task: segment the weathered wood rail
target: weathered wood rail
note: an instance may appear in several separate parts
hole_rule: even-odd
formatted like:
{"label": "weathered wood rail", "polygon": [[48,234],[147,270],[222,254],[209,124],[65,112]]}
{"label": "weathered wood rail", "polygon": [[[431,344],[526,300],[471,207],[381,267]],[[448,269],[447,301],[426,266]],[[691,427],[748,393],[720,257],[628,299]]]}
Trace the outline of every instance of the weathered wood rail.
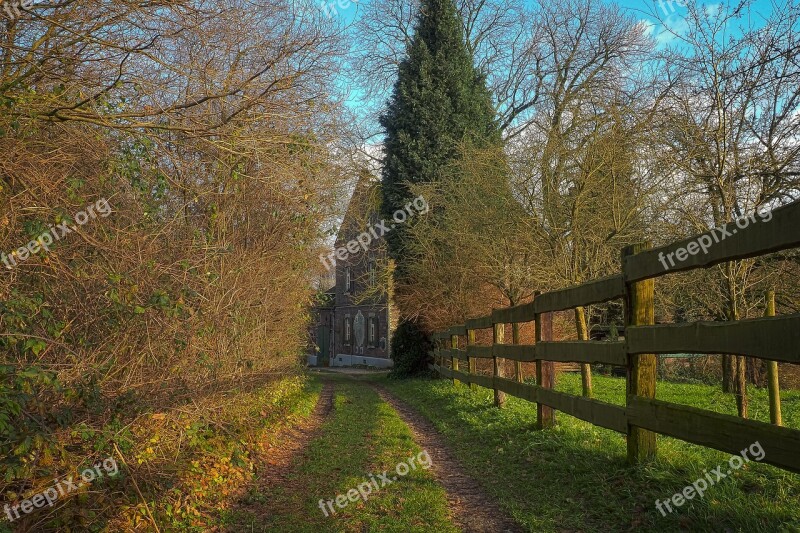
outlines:
{"label": "weathered wood rail", "polygon": [[[560,411],[586,421],[627,435],[628,457],[633,463],[656,455],[656,433],[734,454],[758,440],[766,452],[763,462],[800,473],[800,430],[787,428],[655,399],[657,357],[662,354],[683,353],[727,354],[742,355],[773,361],[800,363],[800,314],[727,322],[698,322],[683,324],[654,324],[654,279],[669,273],[713,266],[720,263],[800,247],[800,201],[773,211],[769,222],[752,218],[746,226],[743,222],[720,241],[712,231],[656,249],[642,243],[622,251],[621,274],[561,290],[537,295],[532,302],[503,309],[435,334],[434,371],[457,382],[494,389],[496,404],[501,406],[505,393],[537,404],[537,427],[546,428],[554,424],[554,411]],[[551,313],[622,298],[626,324],[624,341],[581,341],[553,342]],[[553,390],[554,373],[553,362],[598,363],[627,367],[627,405],[620,406]],[[535,345],[504,344],[505,324],[518,324],[532,321],[535,326]],[[536,362],[536,385],[524,383],[519,369],[522,362]],[[475,345],[476,330],[493,328],[492,346]],[[476,359],[493,359],[494,376],[476,374]],[[502,376],[502,359],[518,362],[516,380]],[[686,258],[668,271],[662,258],[680,250]],[[704,253],[695,245],[706,234],[715,243]],[[468,362],[468,372],[460,370],[459,360]],[[466,336],[465,349],[459,349],[461,336]]]}

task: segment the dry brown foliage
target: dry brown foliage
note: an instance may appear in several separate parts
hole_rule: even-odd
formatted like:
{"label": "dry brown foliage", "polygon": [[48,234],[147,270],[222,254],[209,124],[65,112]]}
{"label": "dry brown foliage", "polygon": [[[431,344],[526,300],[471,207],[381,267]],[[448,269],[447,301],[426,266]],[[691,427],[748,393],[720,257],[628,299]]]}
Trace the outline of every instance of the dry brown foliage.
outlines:
{"label": "dry brown foliage", "polygon": [[[107,428],[142,410],[172,407],[239,386],[254,377],[296,370],[305,341],[306,310],[325,222],[341,181],[334,151],[341,134],[338,103],[330,97],[340,39],[316,9],[275,1],[226,1],[66,2],[37,5],[17,19],[0,21],[0,251],[9,254],[64,220],[74,226],[72,217],[87,206],[105,198],[114,210],[109,217],[97,217],[12,269],[0,269],[0,385],[6,393],[0,406],[0,447],[4,455],[0,493],[19,496],[41,475],[51,475],[54,457],[69,443],[86,453],[100,441],[107,454],[116,433]],[[61,430],[80,426],[90,436],[81,442],[57,442]]]}

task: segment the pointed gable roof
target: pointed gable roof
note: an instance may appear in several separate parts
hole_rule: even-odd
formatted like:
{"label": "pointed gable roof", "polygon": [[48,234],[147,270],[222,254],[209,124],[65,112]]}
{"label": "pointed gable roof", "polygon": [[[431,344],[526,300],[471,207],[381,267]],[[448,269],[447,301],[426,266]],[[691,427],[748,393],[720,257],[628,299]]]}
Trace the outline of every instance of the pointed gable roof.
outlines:
{"label": "pointed gable roof", "polygon": [[336,239],[337,248],[356,238],[361,233],[368,230],[377,221],[380,211],[380,185],[376,178],[365,170],[360,176],[350,200]]}

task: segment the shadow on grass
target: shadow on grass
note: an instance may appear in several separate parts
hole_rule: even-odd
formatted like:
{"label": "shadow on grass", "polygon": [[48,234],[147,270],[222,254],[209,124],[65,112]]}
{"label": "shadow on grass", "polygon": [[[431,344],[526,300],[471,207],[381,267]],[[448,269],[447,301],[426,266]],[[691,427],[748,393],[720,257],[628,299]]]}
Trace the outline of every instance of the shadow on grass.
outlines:
{"label": "shadow on grass", "polygon": [[[380,399],[365,388],[345,381],[337,384],[332,415],[321,427],[320,436],[310,442],[300,456],[296,457],[292,470],[280,486],[260,484],[256,478],[249,488],[249,501],[238,502],[246,504],[235,511],[223,514],[222,519],[226,531],[239,531],[243,528],[256,531],[338,531],[334,517],[326,517],[317,504],[320,499],[332,499],[360,483],[352,474],[366,471],[370,458],[369,438],[377,429],[379,421]],[[344,510],[334,507],[338,516],[347,516],[347,506]],[[258,505],[252,505],[252,500],[257,500]]]}
{"label": "shadow on grass", "polygon": [[[126,455],[126,465],[122,464],[112,447],[102,451],[102,457],[115,457],[121,470],[116,477],[93,483],[88,489],[57,501],[55,507],[38,510],[11,524],[0,523],[0,531],[37,532],[76,530],[108,530],[128,521],[123,516],[130,516],[129,507],[140,505],[142,500],[137,491],[141,493],[161,527],[171,520],[163,515],[164,508],[176,499],[187,501],[192,497],[181,484],[186,478],[199,474],[197,462],[207,462],[216,457],[229,461],[233,454],[246,451],[243,444],[257,431],[287,417],[294,408],[293,402],[273,403],[275,386],[282,380],[278,375],[264,375],[207,386],[197,391],[199,397],[187,399],[186,395],[177,395],[169,401],[157,397],[125,408],[120,426],[133,428],[153,448],[160,446],[160,440],[149,440],[160,436],[163,441],[178,434],[180,442],[163,443],[176,448],[168,453],[151,456],[141,463],[134,458],[133,451]],[[69,446],[72,454],[84,456],[98,456],[97,451],[92,449],[93,442],[78,440]],[[291,398],[311,395],[316,385],[306,382]],[[177,412],[157,421],[141,414],[154,411],[156,405],[159,413]],[[195,425],[185,428],[173,416],[179,416]],[[149,518],[143,511],[139,519],[143,525],[150,524]],[[147,447],[134,439],[137,453]],[[81,428],[77,426],[64,432],[73,434]],[[226,392],[214,391],[215,387],[222,387]],[[229,389],[237,385],[242,389]],[[201,509],[204,503],[198,499]],[[198,405],[205,401],[205,407]]]}

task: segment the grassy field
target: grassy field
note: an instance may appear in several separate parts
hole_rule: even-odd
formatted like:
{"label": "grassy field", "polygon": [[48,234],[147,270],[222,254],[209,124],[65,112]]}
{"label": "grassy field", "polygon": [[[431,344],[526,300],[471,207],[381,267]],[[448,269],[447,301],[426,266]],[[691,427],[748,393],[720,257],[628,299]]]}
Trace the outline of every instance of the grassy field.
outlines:
{"label": "grassy field", "polygon": [[[238,512],[228,513],[222,522],[230,531],[301,531],[308,532],[331,531],[427,531],[448,532],[457,531],[449,521],[445,493],[428,470],[420,467],[412,470],[406,476],[395,476],[396,466],[421,452],[407,427],[392,408],[381,400],[370,387],[331,375],[336,382],[335,407],[330,419],[323,424],[319,437],[311,441],[304,456],[281,488],[265,491],[254,487],[246,498],[265,503],[270,512],[267,516]],[[388,479],[399,478],[371,494],[366,501],[348,502],[343,509],[333,505],[334,513],[323,514],[318,500],[333,500],[374,477],[380,486],[384,483],[377,476],[388,470]]]}
{"label": "grassy field", "polygon": [[[646,466],[632,467],[625,462],[625,437],[560,413],[555,430],[536,431],[536,405],[512,397],[503,411],[492,407],[492,391],[479,388],[474,392],[464,386],[455,387],[447,380],[384,380],[380,382],[435,423],[467,470],[476,477],[514,519],[532,531],[616,531],[627,530],[670,531],[800,531],[800,476],[752,461],[708,489],[703,498],[694,498],[665,516],[655,508],[655,500],[666,500],[721,464],[727,471],[729,455],[665,437],[659,437],[659,460]],[[719,411],[736,413],[733,399],[708,386],[658,383],[658,398]],[[595,376],[596,398],[618,404],[624,403],[624,379]],[[795,428],[800,422],[800,393],[784,394],[784,419]],[[560,375],[559,390],[580,394],[580,375]],[[750,403],[754,418],[764,419],[766,403],[764,391],[756,391]]]}

